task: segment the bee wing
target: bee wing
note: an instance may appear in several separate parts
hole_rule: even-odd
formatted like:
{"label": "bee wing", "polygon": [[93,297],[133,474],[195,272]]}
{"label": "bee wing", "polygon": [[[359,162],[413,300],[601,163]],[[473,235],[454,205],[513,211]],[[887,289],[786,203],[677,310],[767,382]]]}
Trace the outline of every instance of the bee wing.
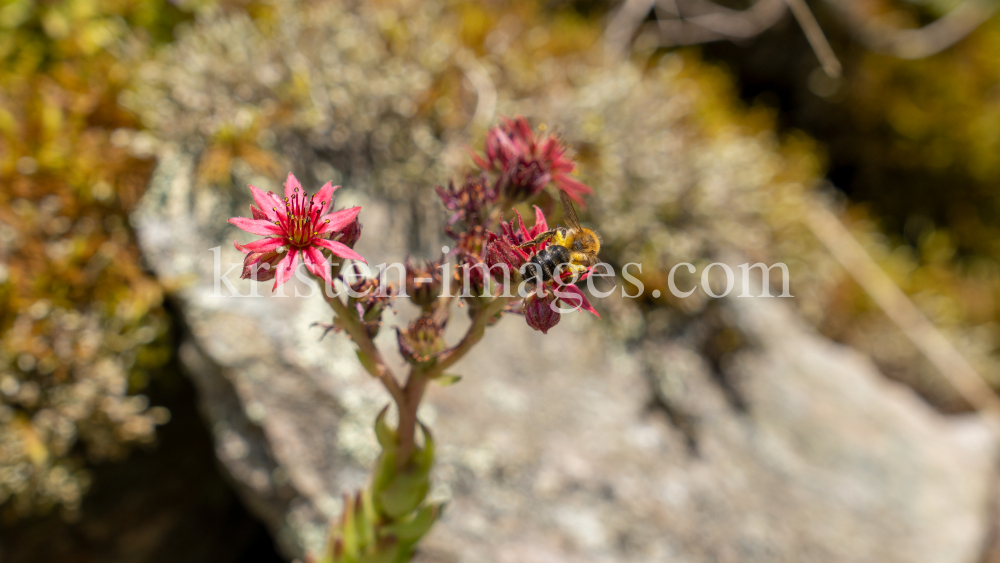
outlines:
{"label": "bee wing", "polygon": [[571,199],[569,197],[565,191],[560,190],[561,203],[564,211],[564,218],[571,229],[579,231],[581,226]]}
{"label": "bee wing", "polygon": [[617,287],[617,279],[613,278],[603,279],[598,281],[595,285],[599,291],[604,292],[613,289]]}

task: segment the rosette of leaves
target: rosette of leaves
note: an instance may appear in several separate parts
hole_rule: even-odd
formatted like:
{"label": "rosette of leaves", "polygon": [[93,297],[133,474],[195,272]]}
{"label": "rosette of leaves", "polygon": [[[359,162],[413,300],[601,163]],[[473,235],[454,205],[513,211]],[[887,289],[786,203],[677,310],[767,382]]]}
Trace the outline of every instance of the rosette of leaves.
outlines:
{"label": "rosette of leaves", "polygon": [[382,451],[378,458],[370,487],[351,496],[345,494],[343,515],[332,527],[327,551],[317,563],[403,563],[411,560],[415,544],[427,533],[440,514],[443,505],[437,503],[427,503],[426,499],[430,486],[430,473],[434,459],[434,441],[428,428],[420,423],[424,439],[423,447],[415,447],[407,462],[401,464],[398,458],[398,435],[386,422],[387,406],[376,419],[375,432]]}

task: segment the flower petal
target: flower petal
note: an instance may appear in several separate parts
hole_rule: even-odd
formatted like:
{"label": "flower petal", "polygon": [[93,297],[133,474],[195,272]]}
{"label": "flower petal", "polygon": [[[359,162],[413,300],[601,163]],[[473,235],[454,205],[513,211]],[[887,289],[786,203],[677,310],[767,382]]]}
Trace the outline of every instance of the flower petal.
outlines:
{"label": "flower petal", "polygon": [[470,148],[466,146],[466,149],[470,155],[473,160],[474,164],[478,167],[483,170],[489,170],[491,167],[489,163],[482,157],[475,152]]}
{"label": "flower petal", "polygon": [[548,231],[547,221],[543,212],[536,204],[534,206],[536,217],[535,223],[528,233],[529,235],[529,239],[532,239],[543,232]]}
{"label": "flower petal", "polygon": [[280,227],[266,220],[256,220],[242,217],[230,218],[229,223],[234,225],[245,231],[259,235],[282,235],[283,231]]}
{"label": "flower petal", "polygon": [[238,247],[242,252],[272,252],[285,243],[285,239],[280,237],[268,237],[270,238],[259,239]]}
{"label": "flower petal", "polygon": [[535,143],[535,138],[532,129],[526,118],[519,116],[512,121],[508,121],[508,125],[510,125],[515,133],[517,135],[530,143]]}
{"label": "flower petal", "polygon": [[288,281],[292,276],[298,264],[298,258],[299,250],[293,247],[284,258],[278,262],[274,285],[272,291],[282,284]]}
{"label": "flower petal", "polygon": [[[574,285],[564,285],[554,291],[561,301],[566,303],[572,306],[574,310],[582,309],[592,313],[600,319],[600,316],[587,299],[584,293],[579,288]],[[574,302],[567,301],[567,298],[568,298]]]}
{"label": "flower petal", "polygon": [[[518,210],[514,209],[516,216],[517,223],[519,227],[519,233],[516,233],[520,236],[514,236],[519,242],[526,242],[532,240],[533,237],[530,236],[522,217]],[[512,228],[514,225],[514,219],[511,222]]]}
{"label": "flower petal", "polygon": [[307,269],[315,275],[323,279],[328,285],[333,286],[333,281],[330,275],[330,265],[323,253],[314,247],[309,247],[303,250],[303,261],[305,262]]}
{"label": "flower petal", "polygon": [[554,182],[559,189],[567,193],[568,196],[583,207],[584,203],[582,195],[593,193],[593,189],[585,184],[565,174],[559,174],[554,177]]}
{"label": "flower petal", "polygon": [[319,234],[323,234],[334,231],[338,231],[342,229],[352,222],[357,216],[362,207],[355,207],[338,211],[324,216],[319,219],[320,223]]}
{"label": "flower petal", "polygon": [[291,199],[296,192],[296,188],[299,192],[303,192],[303,188],[295,176],[290,172],[285,183],[285,198]]}
{"label": "flower petal", "polygon": [[278,220],[278,216],[275,210],[276,208],[283,207],[283,203],[273,194],[259,189],[252,185],[248,185],[251,191],[254,200],[259,210],[263,212],[267,218],[273,222]]}
{"label": "flower petal", "polygon": [[318,201],[322,204],[318,215],[321,215],[325,213],[331,205],[333,201],[334,192],[342,186],[332,186],[332,182],[328,182],[314,195],[314,201]]}
{"label": "flower petal", "polygon": [[313,244],[329,249],[334,254],[343,258],[358,260],[367,264],[367,261],[359,254],[347,246],[339,242],[325,239],[314,239]]}

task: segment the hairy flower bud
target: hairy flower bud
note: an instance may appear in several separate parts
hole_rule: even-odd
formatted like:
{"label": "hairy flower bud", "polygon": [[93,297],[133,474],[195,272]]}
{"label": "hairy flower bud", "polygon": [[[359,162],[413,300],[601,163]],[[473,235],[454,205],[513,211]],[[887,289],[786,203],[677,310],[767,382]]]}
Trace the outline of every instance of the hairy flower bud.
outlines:
{"label": "hairy flower bud", "polygon": [[255,279],[258,281],[268,281],[275,278],[277,270],[277,264],[286,257],[287,251],[279,252],[277,249],[272,251],[266,252],[253,251],[239,244],[234,242],[236,248],[245,254],[244,265],[241,275],[241,279]]}
{"label": "hairy flower bud", "polygon": [[426,309],[436,302],[442,292],[441,260],[419,261],[407,258],[405,264],[405,289],[413,303]]}
{"label": "hairy flower bud", "polygon": [[523,308],[523,313],[528,325],[534,329],[546,333],[560,321],[561,315],[556,309],[554,304],[556,297],[551,292],[546,292],[539,298],[534,292],[528,296],[524,301]]}
{"label": "hairy flower bud", "polygon": [[447,188],[438,185],[435,190],[441,198],[444,205],[452,214],[449,218],[445,229],[446,233],[453,235],[452,226],[459,221],[464,221],[469,228],[483,225],[486,221],[493,206],[497,201],[500,189],[498,183],[490,185],[488,176],[484,173],[477,175],[468,175],[461,186],[457,188],[450,182]]}
{"label": "hairy flower bud", "polygon": [[485,261],[495,279],[499,282],[504,283],[504,271],[493,266],[499,266],[506,269],[512,283],[520,283],[521,276],[520,271],[521,266],[527,261],[528,257],[524,252],[517,248],[507,236],[500,236],[490,233],[485,256]]}
{"label": "hairy flower bud", "polygon": [[339,232],[335,233],[331,240],[339,242],[350,248],[353,248],[361,236],[363,224],[355,217],[355,220],[346,226]]}
{"label": "hairy flower bud", "polygon": [[371,338],[376,337],[381,325],[381,316],[385,309],[392,307],[392,302],[398,292],[392,284],[386,285],[383,291],[379,277],[359,280],[351,285],[347,303],[348,307],[356,311]]}
{"label": "hairy flower bud", "polygon": [[445,349],[446,345],[443,335],[446,322],[440,322],[434,319],[429,315],[424,315],[416,320],[404,331],[397,329],[398,343],[400,352],[407,361],[414,364],[427,362]]}
{"label": "hairy flower bud", "polygon": [[482,295],[485,286],[487,282],[485,271],[486,265],[476,256],[471,254],[467,254],[462,256],[459,263],[454,270],[454,278],[459,289],[462,295],[468,294],[474,296]]}

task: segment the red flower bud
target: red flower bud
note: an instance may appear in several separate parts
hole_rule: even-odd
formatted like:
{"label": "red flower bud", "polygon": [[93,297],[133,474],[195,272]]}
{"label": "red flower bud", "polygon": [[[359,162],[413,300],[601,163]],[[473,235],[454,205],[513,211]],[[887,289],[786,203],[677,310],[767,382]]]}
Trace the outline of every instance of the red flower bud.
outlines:
{"label": "red flower bud", "polygon": [[275,278],[277,271],[277,264],[286,257],[287,251],[279,252],[276,250],[268,252],[251,251],[238,243],[234,243],[237,249],[246,254],[244,261],[244,266],[241,275],[241,279],[252,279],[256,278],[257,281],[268,281]]}
{"label": "red flower bud", "polygon": [[476,176],[468,175],[461,187],[456,188],[454,183],[449,183],[448,187],[436,186],[435,190],[441,198],[446,208],[452,213],[447,222],[446,232],[451,231],[452,226],[459,221],[465,222],[468,227],[480,226],[486,222],[493,205],[497,201],[499,194],[498,184],[490,185],[488,177],[484,172]]}
{"label": "red flower bud", "polygon": [[554,303],[556,298],[552,293],[546,292],[542,297],[538,297],[536,293],[532,293],[524,300],[523,309],[523,313],[528,325],[534,329],[546,333],[560,321],[561,315],[556,309]]}
{"label": "red flower bud", "polygon": [[342,231],[336,233],[331,239],[332,240],[339,242],[352,249],[361,236],[362,228],[361,222],[357,218],[352,222],[344,227]]}
{"label": "red flower bud", "polygon": [[493,268],[498,265],[506,269],[512,283],[520,283],[521,278],[520,271],[521,266],[527,261],[528,257],[522,250],[516,248],[508,237],[488,233],[488,241],[485,257],[485,261],[495,279],[499,282],[504,282],[504,272],[499,268]]}

